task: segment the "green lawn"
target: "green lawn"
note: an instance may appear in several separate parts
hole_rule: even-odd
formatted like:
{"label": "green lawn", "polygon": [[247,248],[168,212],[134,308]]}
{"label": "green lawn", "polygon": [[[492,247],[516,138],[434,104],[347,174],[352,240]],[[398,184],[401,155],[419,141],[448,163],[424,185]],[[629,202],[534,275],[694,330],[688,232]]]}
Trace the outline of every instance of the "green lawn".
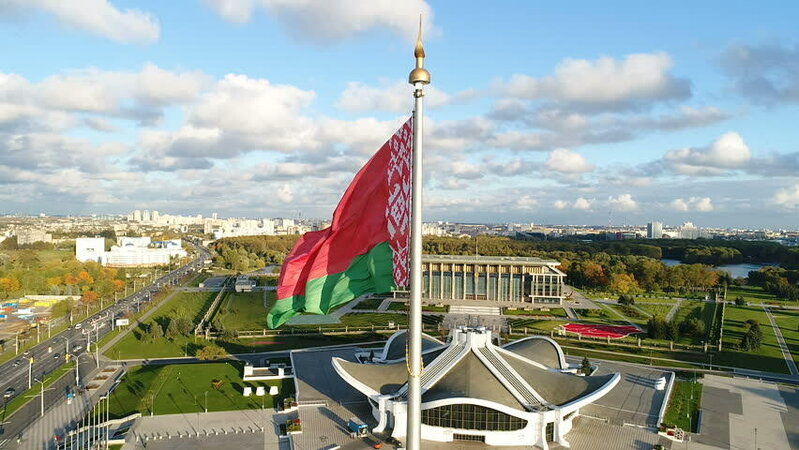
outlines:
{"label": "green lawn", "polygon": [[514,309],[503,308],[502,314],[512,316],[545,316],[568,317],[564,308],[552,308],[547,311],[536,309],[532,310]]}
{"label": "green lawn", "polygon": [[773,315],[783,335],[783,337],[790,350],[792,357],[797,364],[799,364],[799,311],[791,311],[787,310],[771,309]]}
{"label": "green lawn", "polygon": [[677,380],[674,384],[664,418],[664,422],[670,425],[674,425],[686,431],[696,432],[698,421],[698,415],[703,385],[698,382]]}
{"label": "green lawn", "polygon": [[404,326],[407,325],[407,315],[395,313],[353,313],[355,312],[346,314],[340,318],[343,325],[349,326],[362,327],[379,326],[383,327],[392,322],[396,325]]}
{"label": "green lawn", "polygon": [[650,304],[645,303],[641,304],[639,302],[636,298],[636,306],[645,311],[653,316],[659,316],[665,318],[671,310],[673,306],[668,305]]}
{"label": "green lawn", "polygon": [[634,323],[640,326],[645,326],[649,318],[645,313],[638,309],[633,306],[627,305],[602,305],[608,307],[614,310],[625,317],[629,319],[629,321]]}
{"label": "green lawn", "polygon": [[765,292],[760,286],[734,286],[727,289],[727,301],[733,301],[740,296],[747,302],[758,303],[787,303],[796,305],[798,302],[791,302],[785,299],[779,298],[772,294]]}
{"label": "green lawn", "polygon": [[358,310],[375,310],[379,307],[383,300],[382,298],[366,298],[353,307],[353,309]]}
{"label": "green lawn", "polygon": [[[294,385],[292,379],[244,383],[242,379],[242,364],[237,362],[222,362],[185,365],[145,366],[136,367],[127,373],[110,398],[110,414],[112,418],[124,417],[136,412],[146,415],[155,415],[204,412],[206,405],[209,412],[261,408],[273,408],[277,400],[294,395]],[[244,386],[276,386],[281,390],[276,399],[268,395],[261,397],[243,397],[242,392]],[[219,380],[222,384],[214,388],[214,380]]]}
{"label": "green lawn", "polygon": [[566,324],[567,322],[555,320],[524,319],[523,319],[508,319],[507,321],[515,333],[524,332],[524,328],[534,329],[548,333],[553,329],[559,326]]}
{"label": "green lawn", "polygon": [[[709,332],[712,325],[715,307],[715,303],[694,301],[689,300],[682,303],[674,319],[679,324],[689,317],[698,317],[704,322],[706,331]],[[696,338],[689,336],[683,336],[676,342],[683,344],[691,344],[698,345],[706,338]]]}
{"label": "green lawn", "polygon": [[[764,310],[760,307],[740,307],[727,305],[723,327],[723,351],[714,357],[714,363],[751,369],[783,373],[788,373],[788,369],[776,341],[773,330]],[[746,329],[745,321],[749,319],[753,319],[759,321],[763,335],[763,342],[760,350],[749,352],[738,351],[737,348]]]}
{"label": "green lawn", "polygon": [[213,317],[212,322],[218,321],[225,329],[236,330],[255,330],[267,328],[266,319],[269,310],[276,300],[276,293],[272,291],[266,292],[228,293],[221,303],[217,312]]}
{"label": "green lawn", "polygon": [[242,339],[234,339],[227,341],[217,341],[216,344],[233,354],[285,350],[323,346],[347,344],[354,344],[363,342],[387,340],[388,336],[376,333],[366,332],[357,334],[337,335],[312,334],[308,335],[287,335]]}
{"label": "green lawn", "polygon": [[406,303],[404,302],[391,302],[388,307],[389,312],[390,311],[406,311]]}
{"label": "green lawn", "polygon": [[[202,342],[195,342],[195,337],[178,336],[171,340],[165,338],[159,339],[155,342],[148,342],[143,339],[144,335],[142,326],[138,326],[129,333],[110,349],[105,352],[106,356],[113,359],[130,359],[148,357],[160,357],[181,356],[185,354],[192,355],[197,348],[202,346]],[[179,292],[170,299],[164,302],[146,323],[150,323],[154,320],[163,326],[168,323],[169,318],[178,315],[184,315],[191,318],[195,324],[198,323],[205,311],[209,307],[217,293],[213,292]]]}

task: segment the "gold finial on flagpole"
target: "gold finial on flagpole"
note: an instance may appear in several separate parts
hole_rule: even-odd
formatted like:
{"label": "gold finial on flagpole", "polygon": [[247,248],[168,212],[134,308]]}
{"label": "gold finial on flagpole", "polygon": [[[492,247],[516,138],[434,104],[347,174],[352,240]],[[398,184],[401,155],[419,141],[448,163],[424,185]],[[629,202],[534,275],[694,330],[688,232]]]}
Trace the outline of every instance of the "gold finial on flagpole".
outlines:
{"label": "gold finial on flagpole", "polygon": [[424,68],[424,63],[425,53],[422,40],[422,18],[420,14],[419,28],[417,40],[414,53],[416,60],[416,68],[412,70],[409,76],[409,83],[412,84],[418,83],[429,84],[431,81],[430,73]]}

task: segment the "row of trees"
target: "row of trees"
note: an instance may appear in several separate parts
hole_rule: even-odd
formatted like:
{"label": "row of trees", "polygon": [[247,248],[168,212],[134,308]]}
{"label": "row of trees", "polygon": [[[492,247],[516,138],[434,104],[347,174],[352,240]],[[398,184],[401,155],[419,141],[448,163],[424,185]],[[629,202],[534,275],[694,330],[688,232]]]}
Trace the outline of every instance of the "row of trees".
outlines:
{"label": "row of trees", "polygon": [[241,272],[262,268],[270,264],[281,264],[299,238],[299,235],[290,235],[286,236],[246,236],[220,239],[212,244],[212,248],[217,252],[216,265]]}
{"label": "row of trees", "polygon": [[762,268],[758,271],[749,272],[749,284],[760,286],[766,291],[779,297],[791,300],[799,300],[799,287],[796,286],[799,281],[799,270],[788,270],[783,268],[767,266]]}

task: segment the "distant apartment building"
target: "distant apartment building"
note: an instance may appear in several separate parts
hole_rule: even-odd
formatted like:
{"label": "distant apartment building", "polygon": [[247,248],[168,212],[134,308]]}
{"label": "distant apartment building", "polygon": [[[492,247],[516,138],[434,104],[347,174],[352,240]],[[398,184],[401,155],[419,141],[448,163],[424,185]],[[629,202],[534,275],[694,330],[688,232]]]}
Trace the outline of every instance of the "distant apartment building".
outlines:
{"label": "distant apartment building", "polygon": [[663,236],[663,226],[662,222],[649,222],[647,225],[647,239],[661,239]]}
{"label": "distant apartment building", "polygon": [[43,230],[33,229],[26,229],[22,230],[16,230],[17,242],[18,245],[28,245],[37,242],[53,243],[52,233],[47,233]]}

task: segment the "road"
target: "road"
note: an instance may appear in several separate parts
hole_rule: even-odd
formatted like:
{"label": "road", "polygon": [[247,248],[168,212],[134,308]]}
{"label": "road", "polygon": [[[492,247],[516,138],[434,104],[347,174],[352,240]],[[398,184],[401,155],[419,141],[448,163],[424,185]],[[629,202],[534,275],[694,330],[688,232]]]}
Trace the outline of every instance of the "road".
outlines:
{"label": "road", "polygon": [[[86,353],[89,346],[87,335],[89,333],[92,346],[91,351],[95,350],[94,343],[112,330],[114,319],[119,318],[132,309],[138,310],[142,304],[150,302],[153,295],[166,286],[178,284],[180,279],[202,268],[205,260],[211,257],[208,250],[187,240],[197,251],[197,257],[189,263],[171,271],[156,279],[149,285],[127,297],[119,300],[111,306],[89,317],[10,360],[0,366],[0,393],[10,393],[9,400],[26,391],[30,381],[31,385],[36,385],[35,380],[46,376],[65,362],[65,355],[69,353],[79,358],[81,362],[79,373],[82,384],[88,368],[84,361],[89,360],[96,366],[96,362]],[[36,417],[27,417],[21,410],[7,420],[25,426]],[[5,429],[18,428],[7,422]],[[8,437],[0,434],[0,439]]]}

